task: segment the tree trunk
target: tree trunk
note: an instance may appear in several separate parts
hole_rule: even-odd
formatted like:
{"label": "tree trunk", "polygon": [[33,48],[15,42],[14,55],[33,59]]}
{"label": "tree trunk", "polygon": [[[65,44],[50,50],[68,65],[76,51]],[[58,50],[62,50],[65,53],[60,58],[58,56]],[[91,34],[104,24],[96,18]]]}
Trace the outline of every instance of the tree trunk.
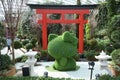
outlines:
{"label": "tree trunk", "polygon": [[41,31],[38,26],[37,33],[37,42],[38,40],[37,49],[39,52],[41,49],[41,38],[40,40],[41,33]]}
{"label": "tree trunk", "polygon": [[15,58],[14,47],[14,38],[12,38],[12,59],[14,65],[15,63]]}
{"label": "tree trunk", "polygon": [[[79,31],[79,24],[76,24],[76,36],[79,37],[78,35]],[[81,5],[81,0],[77,0],[77,5]],[[78,19],[79,18],[79,14],[76,14],[76,19]]]}
{"label": "tree trunk", "polygon": [[1,49],[0,51],[0,56],[1,54]]}
{"label": "tree trunk", "polygon": [[16,31],[14,27],[11,27],[11,34],[12,46],[12,61],[14,65],[15,63],[15,59],[14,46],[14,40]]}

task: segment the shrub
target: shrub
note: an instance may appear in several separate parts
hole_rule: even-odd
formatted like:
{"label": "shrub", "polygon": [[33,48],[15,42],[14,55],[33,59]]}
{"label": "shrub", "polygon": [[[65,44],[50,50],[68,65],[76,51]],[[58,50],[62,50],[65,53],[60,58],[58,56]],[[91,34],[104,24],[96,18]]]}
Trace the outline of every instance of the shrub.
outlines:
{"label": "shrub", "polygon": [[98,49],[101,50],[106,50],[104,49],[108,46],[110,46],[110,40],[108,39],[100,39],[98,38],[96,39],[98,43]]}
{"label": "shrub", "polygon": [[24,55],[15,59],[16,62],[25,62],[28,58],[28,57]]}
{"label": "shrub", "polygon": [[[0,77],[0,80],[76,80],[76,79],[66,78],[59,78],[47,77],[47,78],[43,76],[41,77],[17,77],[13,76],[15,77]],[[78,80],[85,80],[83,79],[77,79]]]}
{"label": "shrub", "polygon": [[85,50],[84,55],[87,59],[88,60],[92,61],[96,60],[95,57],[96,56],[99,54],[97,52],[93,50],[88,50],[90,51],[86,51]]}
{"label": "shrub", "polygon": [[98,43],[96,39],[89,39],[91,40],[87,40],[87,44],[86,47],[88,50],[92,49],[90,50],[94,50],[98,49]]}
{"label": "shrub", "polygon": [[31,42],[34,48],[36,46],[37,40],[38,39],[32,39]]}
{"label": "shrub", "polygon": [[[28,58],[28,56],[24,55],[15,59],[16,62],[25,62]],[[40,60],[40,55],[38,54],[36,54],[35,57],[37,60]]]}
{"label": "shrub", "polygon": [[95,39],[90,39],[92,40],[88,40],[88,44],[93,47],[94,46],[98,45],[97,44],[97,40]]}
{"label": "shrub", "polygon": [[111,54],[112,58],[112,60],[115,64],[119,64],[120,66],[120,49],[118,49],[114,50]]}
{"label": "shrub", "polygon": [[120,80],[120,76],[115,77],[117,76],[111,76],[107,74],[103,74],[105,75],[101,75],[98,79],[99,80]]}
{"label": "shrub", "polygon": [[38,61],[40,61],[40,55],[38,54],[36,54],[35,57],[37,60]]}
{"label": "shrub", "polygon": [[114,49],[119,49],[120,47],[120,43],[114,43],[112,44]]}
{"label": "shrub", "polygon": [[0,38],[0,50],[4,47],[6,46],[6,42],[5,38],[1,37]]}
{"label": "shrub", "polygon": [[27,51],[28,51],[33,48],[33,45],[31,43],[27,43],[29,44],[26,44],[26,47]]}
{"label": "shrub", "polygon": [[54,61],[54,58],[50,55],[49,54],[47,50],[41,50],[41,58],[40,56],[41,60],[45,60]]}
{"label": "shrub", "polygon": [[22,35],[20,33],[19,35],[18,33],[17,38],[22,39]]}
{"label": "shrub", "polygon": [[100,76],[98,80],[113,80],[111,76],[106,74],[101,76]]}
{"label": "shrub", "polygon": [[114,49],[112,46],[106,46],[105,51],[108,55],[110,55]]}
{"label": "shrub", "polygon": [[22,47],[22,43],[19,41],[14,41],[14,48],[17,49],[21,48]]}
{"label": "shrub", "polygon": [[120,40],[120,30],[116,30],[112,32],[111,35],[111,39],[115,42],[119,42]]}
{"label": "shrub", "polygon": [[120,35],[119,31],[120,33],[120,15],[115,15],[111,18],[111,22],[109,24],[108,31],[108,35],[111,41],[114,42],[119,42],[120,40],[120,36],[118,35]]}
{"label": "shrub", "polygon": [[110,64],[113,69],[114,67],[115,71],[116,71],[120,72],[120,66],[115,64],[116,63],[112,62]]}
{"label": "shrub", "polygon": [[7,54],[5,55],[0,55],[0,70],[7,69],[12,65],[12,62],[9,56]]}
{"label": "shrub", "polygon": [[30,42],[27,40],[23,40],[22,43],[23,47],[24,46]]}
{"label": "shrub", "polygon": [[95,34],[100,38],[102,38],[107,35],[107,30],[105,29],[101,29],[100,31]]}

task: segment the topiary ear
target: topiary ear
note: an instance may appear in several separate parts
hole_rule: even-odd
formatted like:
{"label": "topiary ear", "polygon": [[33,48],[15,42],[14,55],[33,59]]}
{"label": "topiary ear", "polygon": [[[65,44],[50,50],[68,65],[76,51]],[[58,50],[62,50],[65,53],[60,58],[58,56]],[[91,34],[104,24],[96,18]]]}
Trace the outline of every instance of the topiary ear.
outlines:
{"label": "topiary ear", "polygon": [[63,33],[62,38],[65,42],[68,42],[74,44],[72,45],[76,45],[78,41],[74,34],[71,33],[67,31]]}
{"label": "topiary ear", "polygon": [[48,37],[48,41],[50,41],[57,37],[59,35],[54,34],[50,34]]}

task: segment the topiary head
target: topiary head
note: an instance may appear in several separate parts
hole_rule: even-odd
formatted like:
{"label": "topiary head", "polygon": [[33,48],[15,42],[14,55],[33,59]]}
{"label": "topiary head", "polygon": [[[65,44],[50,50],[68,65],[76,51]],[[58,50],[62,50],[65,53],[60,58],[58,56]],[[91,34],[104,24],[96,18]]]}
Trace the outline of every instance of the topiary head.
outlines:
{"label": "topiary head", "polygon": [[61,35],[59,36],[55,34],[50,34],[48,40],[49,41],[48,46],[48,53],[53,57],[56,59],[58,59],[62,57],[71,57],[75,55],[76,55],[77,49],[77,39],[74,34],[71,33],[67,31],[65,32]]}

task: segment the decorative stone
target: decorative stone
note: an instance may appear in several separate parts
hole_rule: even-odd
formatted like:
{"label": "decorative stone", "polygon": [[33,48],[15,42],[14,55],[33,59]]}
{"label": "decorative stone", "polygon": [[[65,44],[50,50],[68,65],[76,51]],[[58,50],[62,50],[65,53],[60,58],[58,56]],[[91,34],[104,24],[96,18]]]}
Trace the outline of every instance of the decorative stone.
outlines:
{"label": "decorative stone", "polygon": [[101,66],[108,66],[108,64],[107,60],[112,58],[110,57],[112,56],[106,55],[107,54],[103,51],[100,53],[100,55],[94,57],[99,60]]}
{"label": "decorative stone", "polygon": [[100,69],[103,70],[103,69],[107,71],[108,73],[108,74],[112,75],[112,73],[109,69],[108,67],[108,63],[107,60],[112,58],[110,57],[112,56],[106,55],[107,54],[103,51],[100,53],[100,55],[94,57],[99,60],[100,65]]}

